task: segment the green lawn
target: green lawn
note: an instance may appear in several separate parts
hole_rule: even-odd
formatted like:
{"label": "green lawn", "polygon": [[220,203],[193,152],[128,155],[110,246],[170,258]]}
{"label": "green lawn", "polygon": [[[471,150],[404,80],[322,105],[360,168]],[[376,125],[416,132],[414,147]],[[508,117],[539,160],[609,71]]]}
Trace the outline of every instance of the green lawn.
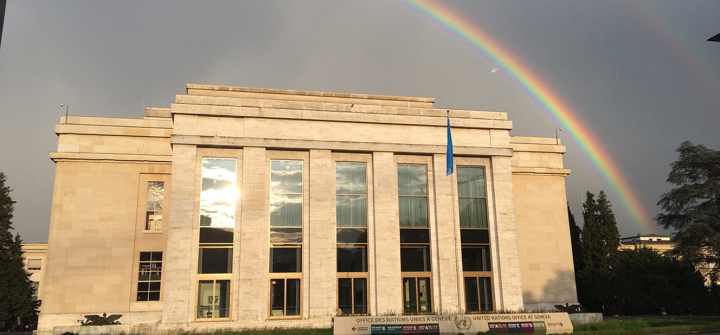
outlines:
{"label": "green lawn", "polygon": [[292,328],[286,329],[280,328],[278,329],[267,329],[245,330],[222,330],[211,332],[182,332],[176,333],[173,335],[332,335],[334,330],[330,328],[318,329]]}
{"label": "green lawn", "polygon": [[684,317],[680,318],[670,317],[637,317],[623,320],[608,320],[596,323],[575,326],[573,334],[582,335],[635,335],[650,334],[673,333],[689,332],[720,329],[720,318],[696,317]]}

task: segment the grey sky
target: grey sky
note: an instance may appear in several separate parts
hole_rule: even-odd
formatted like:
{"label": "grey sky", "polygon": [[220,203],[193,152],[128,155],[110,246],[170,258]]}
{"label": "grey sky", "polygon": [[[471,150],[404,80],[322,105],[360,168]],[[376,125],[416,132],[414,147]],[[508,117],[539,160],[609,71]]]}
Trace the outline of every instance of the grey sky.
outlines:
{"label": "grey sky", "polygon": [[[7,6],[0,55],[0,170],[6,173],[16,203],[14,225],[27,243],[47,242],[55,167],[47,155],[58,147],[54,127],[64,112],[59,103],[70,104],[71,115],[141,118],[144,106],[169,107],[176,94],[183,94],[187,83],[433,97],[438,108],[448,108],[507,111],[514,124],[513,135],[553,136],[560,124],[499,66],[446,29],[401,1],[247,1],[241,2],[117,1],[76,1],[49,2],[9,0]],[[652,217],[658,213],[657,199],[671,187],[665,183],[670,163],[678,157],[674,151],[685,139],[720,150],[720,44],[705,41],[720,31],[720,11],[716,1],[501,1],[453,1],[445,4],[466,17],[526,64],[586,122],[617,162]],[[563,157],[572,174],[567,177],[567,192],[573,214],[581,222],[580,201],[584,190],[608,192],[623,236],[639,233],[614,191],[569,135],[560,133],[569,152]]]}

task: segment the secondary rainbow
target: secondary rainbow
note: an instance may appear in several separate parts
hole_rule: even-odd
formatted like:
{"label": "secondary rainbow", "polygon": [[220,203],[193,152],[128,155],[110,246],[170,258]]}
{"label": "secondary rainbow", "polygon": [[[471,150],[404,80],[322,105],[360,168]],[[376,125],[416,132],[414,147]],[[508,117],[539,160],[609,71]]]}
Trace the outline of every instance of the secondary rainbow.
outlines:
{"label": "secondary rainbow", "polygon": [[448,7],[434,1],[422,0],[399,0],[418,10],[429,18],[450,30],[508,72],[516,82],[544,107],[562,126],[567,133],[579,144],[585,154],[593,163],[619,199],[621,204],[642,234],[652,231],[652,221],[635,194],[632,190],[631,186],[612,158],[591,131],[573,111],[560,98],[548,85],[541,81],[533,71],[505,48],[478,27]]}

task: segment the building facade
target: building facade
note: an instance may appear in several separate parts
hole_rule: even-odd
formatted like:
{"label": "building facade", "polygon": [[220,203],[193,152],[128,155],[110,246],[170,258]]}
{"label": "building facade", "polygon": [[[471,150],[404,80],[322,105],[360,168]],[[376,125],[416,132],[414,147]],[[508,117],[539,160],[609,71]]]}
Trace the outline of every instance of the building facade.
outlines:
{"label": "building facade", "polygon": [[[555,138],[511,137],[512,123],[504,112],[434,109],[432,98],[387,96],[199,85],[187,85],[187,94],[177,96],[170,108],[148,108],[144,119],[65,116],[55,130],[59,137],[58,151],[51,154],[56,170],[40,331],[49,332],[54,326],[73,325],[87,313],[122,314],[122,324],[153,324],[194,325],[206,323],[277,325],[329,325],[333,316],[444,313],[484,313],[508,310],[543,308],[577,301],[569,233],[564,177],[571,172],[561,162],[565,148]],[[446,175],[446,138],[448,117],[451,124],[454,147],[454,174]]]}
{"label": "building facade", "polygon": [[[35,288],[35,292],[33,296],[33,300],[38,300],[42,296],[44,277],[45,263],[47,252],[47,244],[23,244],[22,247],[24,264],[26,270],[30,275],[29,279],[31,280],[33,288]],[[40,310],[42,310],[42,306],[40,306]]]}
{"label": "building facade", "polygon": [[642,235],[638,234],[639,235],[621,238],[620,245],[620,250],[632,250],[645,247],[653,249],[662,254],[673,249],[676,246],[677,242],[671,240],[671,236],[651,234]]}

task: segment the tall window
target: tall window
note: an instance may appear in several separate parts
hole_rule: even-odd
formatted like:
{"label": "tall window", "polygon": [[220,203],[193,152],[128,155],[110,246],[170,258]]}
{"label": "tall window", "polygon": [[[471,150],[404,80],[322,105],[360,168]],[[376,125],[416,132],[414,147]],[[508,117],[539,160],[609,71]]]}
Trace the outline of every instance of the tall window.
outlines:
{"label": "tall window", "polygon": [[164,194],[164,182],[149,181],[148,184],[148,188],[146,200],[146,230],[157,230],[162,229],[162,218]]}
{"label": "tall window", "polygon": [[197,304],[197,319],[226,319],[230,317],[230,282],[232,278],[233,246],[236,202],[239,194],[236,186],[237,182],[237,160],[229,158],[203,158],[200,204]]}
{"label": "tall window", "polygon": [[39,298],[39,292],[40,284],[41,283],[34,281],[30,283],[33,289],[32,299],[33,301],[37,301]]}
{"label": "tall window", "polygon": [[270,317],[276,317],[301,316],[301,308],[302,244],[303,203],[303,161],[271,160],[270,238]]}
{"label": "tall window", "polygon": [[159,301],[160,299],[162,267],[162,252],[141,252],[140,255],[139,270],[137,292],[137,301]]}
{"label": "tall window", "polygon": [[367,314],[367,282],[368,278],[367,261],[367,200],[366,163],[336,163],[336,208],[338,293],[338,309],[343,315],[354,314]]}
{"label": "tall window", "polygon": [[461,236],[462,262],[464,277],[466,312],[493,311],[493,299],[491,261],[490,255],[486,191],[485,186],[485,176],[483,167],[457,167],[457,173]]}
{"label": "tall window", "polygon": [[403,282],[403,313],[408,314],[431,313],[432,307],[430,253],[430,239],[428,213],[427,171],[425,165],[398,165],[398,184],[400,235],[401,267]]}

